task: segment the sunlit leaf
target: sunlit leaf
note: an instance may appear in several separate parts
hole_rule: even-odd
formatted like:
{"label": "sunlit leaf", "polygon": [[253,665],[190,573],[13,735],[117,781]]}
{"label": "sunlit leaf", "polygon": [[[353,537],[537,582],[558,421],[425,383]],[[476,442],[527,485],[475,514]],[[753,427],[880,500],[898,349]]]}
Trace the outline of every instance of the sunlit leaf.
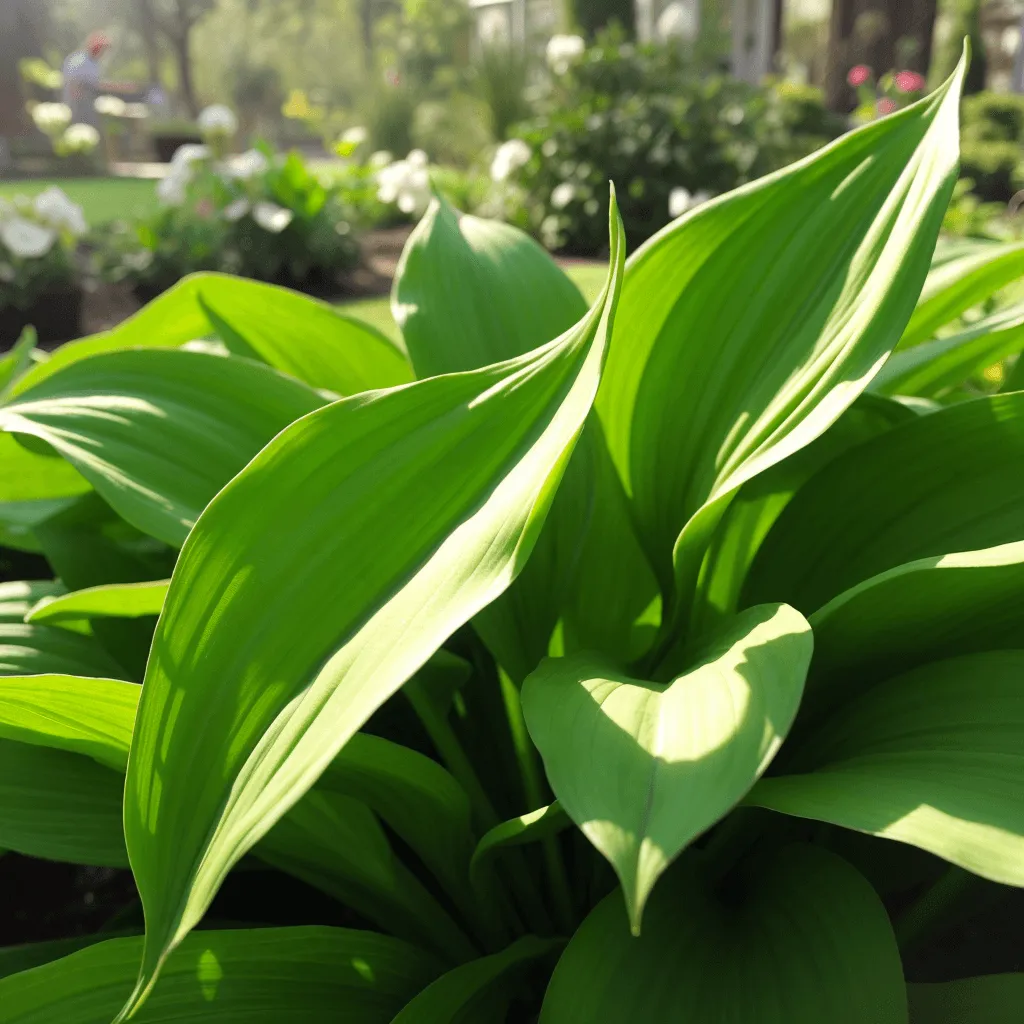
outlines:
{"label": "sunlit leaf", "polygon": [[160,614],[169,585],[169,579],[150,582],[111,584],[88,588],[65,594],[42,596],[25,615],[26,622],[59,624],[84,618],[99,618],[116,617],[132,618]]}

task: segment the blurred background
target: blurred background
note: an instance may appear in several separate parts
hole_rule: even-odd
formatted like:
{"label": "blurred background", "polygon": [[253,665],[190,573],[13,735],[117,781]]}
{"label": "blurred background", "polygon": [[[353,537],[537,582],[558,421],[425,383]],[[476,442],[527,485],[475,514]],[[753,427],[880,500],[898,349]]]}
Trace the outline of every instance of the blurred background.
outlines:
{"label": "blurred background", "polygon": [[947,220],[946,232],[975,237],[1016,238],[1024,167],[1024,0],[2,0],[0,7],[0,348],[48,309],[68,307],[72,323],[52,326],[58,336],[105,326],[192,271],[222,269],[330,296],[355,297],[385,292],[404,238],[436,190],[462,210],[515,223],[566,261],[601,258],[606,243],[607,181],[615,180],[631,247],[699,203],[811,152],[858,124],[896,112],[950,74],[969,35],[974,53],[964,111],[963,179]]}

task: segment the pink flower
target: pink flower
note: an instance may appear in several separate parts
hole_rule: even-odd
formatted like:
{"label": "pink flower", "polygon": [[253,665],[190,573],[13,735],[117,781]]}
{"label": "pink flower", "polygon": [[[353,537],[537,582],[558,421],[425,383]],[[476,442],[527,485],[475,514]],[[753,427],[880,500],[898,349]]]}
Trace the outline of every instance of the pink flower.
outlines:
{"label": "pink flower", "polygon": [[196,214],[203,219],[208,219],[214,214],[214,206],[212,201],[208,198],[202,198],[196,205]]}
{"label": "pink flower", "polygon": [[858,65],[851,68],[848,73],[847,78],[848,84],[852,87],[857,88],[865,84],[871,77],[872,73],[871,68],[865,65]]}
{"label": "pink flower", "polygon": [[895,100],[886,97],[879,100],[877,104],[877,112],[882,116],[890,114],[897,110],[898,105]]}
{"label": "pink flower", "polygon": [[894,83],[897,89],[903,93],[914,93],[922,91],[926,88],[926,82],[923,76],[917,72],[909,71],[901,71],[896,73],[894,79]]}

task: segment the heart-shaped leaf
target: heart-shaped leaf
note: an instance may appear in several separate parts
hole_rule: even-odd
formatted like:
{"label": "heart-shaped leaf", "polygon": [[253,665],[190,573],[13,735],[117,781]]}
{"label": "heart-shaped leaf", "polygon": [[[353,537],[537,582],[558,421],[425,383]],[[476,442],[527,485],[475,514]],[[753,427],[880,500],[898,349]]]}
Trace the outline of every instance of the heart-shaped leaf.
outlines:
{"label": "heart-shaped leaf", "polygon": [[523,707],[531,736],[541,753],[550,784],[562,807],[615,869],[622,885],[631,925],[638,934],[644,905],[657,879],[682,849],[725,815],[743,797],[774,757],[797,712],[812,651],[811,629],[801,615],[787,606],[766,606],[744,611],[699,663],[667,685],[632,679],[585,655],[546,661],[523,686]]}

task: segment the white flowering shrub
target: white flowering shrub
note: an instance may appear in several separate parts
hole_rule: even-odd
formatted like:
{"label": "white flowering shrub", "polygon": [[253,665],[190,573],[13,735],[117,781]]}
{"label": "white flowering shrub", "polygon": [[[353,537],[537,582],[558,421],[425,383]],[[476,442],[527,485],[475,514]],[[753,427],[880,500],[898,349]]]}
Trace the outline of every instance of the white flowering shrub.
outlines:
{"label": "white flowering shrub", "polygon": [[209,124],[218,120],[206,110],[208,145],[185,145],[176,151],[165,177],[156,185],[161,207],[155,215],[139,224],[118,228],[105,238],[99,266],[105,279],[128,282],[145,295],[159,292],[192,271],[215,270],[317,291],[331,289],[338,274],[356,266],[360,253],[352,224],[352,212],[337,188],[326,187],[311,173],[297,154],[281,155],[261,146],[236,155],[221,158],[209,132]]}
{"label": "white flowering shrub", "polygon": [[29,309],[45,295],[75,288],[78,276],[75,257],[78,240],[86,233],[88,228],[82,209],[74,203],[58,187],[52,187],[34,197],[16,196],[12,201],[0,200],[0,310],[10,307]]}

